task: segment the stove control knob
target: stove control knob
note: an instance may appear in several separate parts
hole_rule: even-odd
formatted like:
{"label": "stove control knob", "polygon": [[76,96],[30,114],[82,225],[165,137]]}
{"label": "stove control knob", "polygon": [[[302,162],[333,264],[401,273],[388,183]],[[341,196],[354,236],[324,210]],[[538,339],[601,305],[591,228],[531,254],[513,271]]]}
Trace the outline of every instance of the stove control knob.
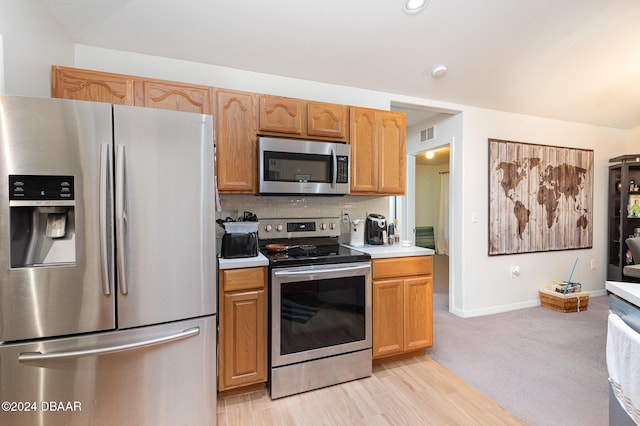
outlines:
{"label": "stove control knob", "polygon": [[330,223],[329,227],[330,227],[331,230],[334,230],[336,227],[335,223]]}
{"label": "stove control knob", "polygon": [[269,224],[268,223],[265,227],[265,231],[268,232],[270,232],[272,230],[272,226]]}
{"label": "stove control knob", "polygon": [[283,225],[281,224],[277,224],[276,226],[276,230],[277,232],[281,232],[283,229]]}
{"label": "stove control knob", "polygon": [[320,224],[320,229],[322,230],[326,230],[327,226],[325,223],[321,223],[323,224]]}

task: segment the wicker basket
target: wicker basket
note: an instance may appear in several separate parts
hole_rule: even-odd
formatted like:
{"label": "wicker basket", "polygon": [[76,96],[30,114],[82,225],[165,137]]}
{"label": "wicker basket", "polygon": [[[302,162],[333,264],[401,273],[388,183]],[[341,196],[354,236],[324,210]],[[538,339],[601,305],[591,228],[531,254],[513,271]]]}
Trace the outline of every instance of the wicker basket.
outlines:
{"label": "wicker basket", "polygon": [[562,294],[550,289],[540,289],[540,300],[543,307],[556,311],[565,313],[586,311],[588,307],[589,293],[582,291],[569,294]]}

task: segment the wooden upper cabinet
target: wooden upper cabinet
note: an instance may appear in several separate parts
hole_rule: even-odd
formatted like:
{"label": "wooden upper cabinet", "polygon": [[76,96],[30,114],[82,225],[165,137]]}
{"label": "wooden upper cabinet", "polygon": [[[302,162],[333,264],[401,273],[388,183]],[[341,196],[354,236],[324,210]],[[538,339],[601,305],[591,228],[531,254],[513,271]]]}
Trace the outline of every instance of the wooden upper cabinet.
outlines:
{"label": "wooden upper cabinet", "polygon": [[215,116],[216,128],[217,178],[218,190],[222,193],[237,193],[254,194],[257,190],[257,154],[255,120],[255,95],[251,93],[218,89],[216,93],[216,112]]}
{"label": "wooden upper cabinet", "polygon": [[360,108],[351,108],[350,115],[350,133],[351,155],[351,192],[374,193],[378,191],[378,147],[377,114],[376,110]]}
{"label": "wooden upper cabinet", "polygon": [[260,95],[259,108],[259,133],[266,135],[296,137],[310,139],[338,141],[347,141],[349,123],[348,118],[348,107],[344,105],[325,103],[268,95]]}
{"label": "wooden upper cabinet", "polygon": [[346,140],[348,133],[348,127],[349,123],[348,116],[348,107],[344,105],[313,102],[307,102],[307,134],[311,136],[315,136],[331,138],[337,140]]}
{"label": "wooden upper cabinet", "polygon": [[406,118],[405,113],[352,107],[350,111],[350,143],[352,147],[351,193],[355,195],[405,195]]}
{"label": "wooden upper cabinet", "polygon": [[64,67],[52,66],[52,97],[70,99],[104,102],[118,104],[140,106],[206,114],[212,114],[212,87],[204,86],[118,74]]}
{"label": "wooden upper cabinet", "polygon": [[59,98],[103,102],[126,105],[135,105],[136,82],[140,80],[135,77],[131,76],[71,68],[52,66],[52,97]]}
{"label": "wooden upper cabinet", "polygon": [[382,111],[379,114],[379,155],[380,161],[379,174],[379,192],[388,195],[404,195],[405,191],[406,133],[406,115],[400,112]]}
{"label": "wooden upper cabinet", "polygon": [[212,114],[212,88],[207,86],[200,86],[183,83],[177,83],[158,80],[145,80],[141,82],[142,90],[142,106],[148,107],[206,114]]}
{"label": "wooden upper cabinet", "polygon": [[304,104],[302,100],[266,95],[260,95],[259,122],[259,130],[265,132],[272,132],[289,134],[294,135],[301,135],[303,132],[303,122]]}

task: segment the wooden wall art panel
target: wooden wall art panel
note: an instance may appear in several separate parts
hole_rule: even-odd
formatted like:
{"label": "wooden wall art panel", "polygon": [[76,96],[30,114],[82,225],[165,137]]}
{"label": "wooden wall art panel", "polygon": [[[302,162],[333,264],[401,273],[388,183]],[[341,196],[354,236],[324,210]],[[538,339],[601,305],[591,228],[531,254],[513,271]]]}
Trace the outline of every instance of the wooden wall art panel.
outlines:
{"label": "wooden wall art panel", "polygon": [[489,255],[498,255],[591,248],[593,239],[593,150],[589,150],[532,144],[501,140],[489,139]]}

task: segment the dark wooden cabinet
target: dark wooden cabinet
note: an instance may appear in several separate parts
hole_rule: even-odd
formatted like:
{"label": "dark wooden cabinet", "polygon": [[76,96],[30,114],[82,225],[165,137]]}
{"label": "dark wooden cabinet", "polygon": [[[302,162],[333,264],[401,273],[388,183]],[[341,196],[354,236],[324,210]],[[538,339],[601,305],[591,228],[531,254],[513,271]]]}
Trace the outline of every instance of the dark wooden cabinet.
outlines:
{"label": "dark wooden cabinet", "polygon": [[640,154],[636,155],[626,155],[610,159],[609,176],[608,223],[608,252],[607,279],[618,281],[636,281],[638,280],[624,275],[624,266],[635,263],[640,263],[640,259],[633,259],[625,241],[629,237],[640,232]]}

